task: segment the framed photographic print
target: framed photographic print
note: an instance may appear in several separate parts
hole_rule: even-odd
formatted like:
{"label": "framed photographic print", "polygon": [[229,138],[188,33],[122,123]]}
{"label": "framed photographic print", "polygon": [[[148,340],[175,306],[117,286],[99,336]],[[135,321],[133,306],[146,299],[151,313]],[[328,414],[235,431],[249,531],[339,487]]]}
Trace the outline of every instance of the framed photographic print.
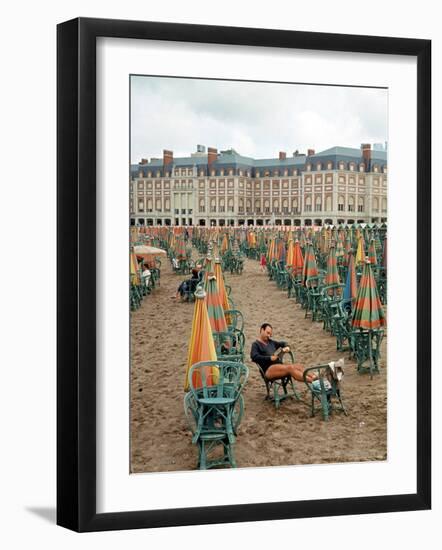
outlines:
{"label": "framed photographic print", "polygon": [[58,486],[57,523],[78,531],[90,531],[427,509],[431,506],[430,231],[430,42],[425,40],[257,29],[79,18],[58,25]]}

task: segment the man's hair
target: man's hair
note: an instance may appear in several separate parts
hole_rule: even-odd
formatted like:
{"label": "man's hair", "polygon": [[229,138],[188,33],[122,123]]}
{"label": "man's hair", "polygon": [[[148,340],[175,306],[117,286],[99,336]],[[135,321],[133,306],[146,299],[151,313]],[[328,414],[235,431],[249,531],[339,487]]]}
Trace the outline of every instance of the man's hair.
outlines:
{"label": "man's hair", "polygon": [[260,330],[266,330],[267,327],[273,328],[271,324],[266,322],[261,325]]}

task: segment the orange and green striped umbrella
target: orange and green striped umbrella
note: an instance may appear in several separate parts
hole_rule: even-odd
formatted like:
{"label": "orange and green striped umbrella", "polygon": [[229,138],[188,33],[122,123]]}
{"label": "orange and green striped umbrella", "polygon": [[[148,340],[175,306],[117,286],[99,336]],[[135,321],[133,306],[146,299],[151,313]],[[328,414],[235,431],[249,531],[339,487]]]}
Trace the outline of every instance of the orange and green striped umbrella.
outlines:
{"label": "orange and green striped umbrella", "polygon": [[385,237],[383,247],[382,265],[386,270],[387,266],[387,237]]}
{"label": "orange and green striped umbrella", "polygon": [[211,327],[213,332],[227,332],[228,329],[224,313],[221,295],[218,288],[216,276],[212,272],[208,277],[205,301],[207,308],[208,315]]}
{"label": "orange and green striped umbrella", "polygon": [[288,246],[286,258],[286,264],[287,268],[293,268],[294,258],[294,244],[292,239],[291,238],[288,242]]}
{"label": "orange and green striped umbrella", "polygon": [[317,266],[316,259],[312,243],[310,242],[307,246],[304,261],[302,276],[302,283],[305,285],[307,279],[311,277],[318,277],[318,270]]}
{"label": "orange and green striped umbrella", "polygon": [[375,241],[373,238],[370,242],[370,245],[368,251],[368,256],[369,260],[372,265],[377,265],[377,257],[375,245]]}
{"label": "orange and green striped umbrella", "polygon": [[[191,333],[187,361],[187,365],[184,389],[188,392],[189,386],[188,375],[192,365],[201,361],[213,361],[217,360],[217,356],[213,337],[205,300],[206,293],[202,289],[198,289],[195,293],[195,302]],[[207,382],[210,386],[217,382],[218,371],[217,367],[207,367]],[[194,387],[201,387],[201,382],[200,375],[197,372],[193,381]]]}
{"label": "orange and green striped umbrella", "polygon": [[349,252],[348,270],[347,271],[346,285],[344,289],[343,299],[349,301],[353,304],[356,299],[357,295],[357,282],[355,266],[353,251],[351,249]]}
{"label": "orange and green striped umbrella", "polygon": [[339,261],[340,258],[344,258],[345,254],[343,243],[343,241],[341,235],[338,235],[337,243],[336,248],[336,257]]}
{"label": "orange and green striped umbrella", "polygon": [[175,255],[177,259],[184,259],[186,256],[185,246],[184,237],[181,235],[179,235],[176,241],[175,250]]}
{"label": "orange and green striped umbrella", "polygon": [[332,243],[330,246],[329,252],[327,260],[327,270],[324,282],[326,286],[327,285],[340,284],[340,279],[337,267],[336,250],[335,245]]}
{"label": "orange and green striped umbrella", "polygon": [[354,308],[352,322],[352,327],[368,330],[378,329],[386,325],[386,320],[384,311],[382,306],[370,262],[366,259]]}
{"label": "orange and green striped umbrella", "polygon": [[229,239],[227,235],[227,233],[225,233],[222,240],[221,247],[221,254],[225,254],[230,247],[229,244]]}
{"label": "orange and green striped umbrella", "polygon": [[299,241],[297,239],[294,244],[293,257],[294,255],[293,264],[293,270],[295,274],[296,275],[297,275],[301,274],[303,270],[304,260],[302,252]]}
{"label": "orange and green striped umbrella", "polygon": [[[221,262],[218,258],[215,262],[215,268],[214,275],[215,273],[219,294],[220,292],[222,306],[224,311],[230,309],[230,306],[222,272]],[[230,319],[226,316],[226,322],[229,323]]]}

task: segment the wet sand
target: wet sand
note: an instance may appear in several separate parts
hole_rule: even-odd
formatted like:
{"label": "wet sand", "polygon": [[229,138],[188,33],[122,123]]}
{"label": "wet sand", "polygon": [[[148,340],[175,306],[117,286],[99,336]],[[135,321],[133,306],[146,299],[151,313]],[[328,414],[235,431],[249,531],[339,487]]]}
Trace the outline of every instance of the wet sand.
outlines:
{"label": "wet sand", "polygon": [[[322,323],[305,319],[303,310],[260,271],[258,261],[246,260],[242,276],[226,274],[226,283],[232,287],[232,297],[237,309],[241,310],[245,318],[246,361],[251,373],[244,392],[245,412],[234,449],[238,467],[249,467],[385,460],[387,456],[387,439],[386,336],[383,341],[379,375],[357,374],[355,362],[348,359],[348,352],[336,352],[336,339],[322,329]],[[183,409],[185,371],[194,305],[171,299],[183,277],[173,274],[168,261],[163,261],[160,285],[131,316],[131,469],[132,473],[187,470],[196,469],[198,448],[192,444]],[[263,322],[272,323],[274,339],[287,341],[295,353],[296,361],[307,367],[345,357],[345,374],[342,384],[342,396],[349,416],[337,412],[325,423],[319,414],[311,419],[309,405],[293,400],[285,400],[278,411],[265,397],[265,387],[257,368],[249,359],[249,352]],[[305,402],[310,404],[310,398],[302,383],[296,383]]]}

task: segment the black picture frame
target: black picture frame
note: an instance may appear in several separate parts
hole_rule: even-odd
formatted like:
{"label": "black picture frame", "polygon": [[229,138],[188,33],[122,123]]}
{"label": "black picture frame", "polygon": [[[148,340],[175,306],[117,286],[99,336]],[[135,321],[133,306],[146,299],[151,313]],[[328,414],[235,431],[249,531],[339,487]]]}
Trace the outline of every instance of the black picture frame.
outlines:
{"label": "black picture frame", "polygon": [[[249,28],[80,18],[57,25],[57,231],[57,524],[79,532],[280,519],[419,510],[430,509],[431,503],[431,237],[421,228],[431,226],[431,41],[416,39],[332,34]],[[389,54],[415,57],[417,61],[417,242],[417,453],[417,493],[367,497],[234,505],[108,513],[96,512],[96,292],[96,41],[97,37],[106,37],[304,49],[343,52]]]}

